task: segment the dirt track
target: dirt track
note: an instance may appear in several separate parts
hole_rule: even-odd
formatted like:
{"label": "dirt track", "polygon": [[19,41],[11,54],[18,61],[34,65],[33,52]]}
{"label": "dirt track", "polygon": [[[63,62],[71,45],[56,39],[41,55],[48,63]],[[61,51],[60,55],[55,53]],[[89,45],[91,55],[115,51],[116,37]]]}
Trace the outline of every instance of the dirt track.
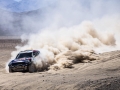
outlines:
{"label": "dirt track", "polygon": [[49,71],[33,73],[23,73],[19,72],[13,73],[6,73],[5,70],[5,64],[8,60],[10,57],[10,53],[14,50],[15,50],[14,46],[18,44],[20,44],[20,40],[16,39],[8,40],[2,40],[4,39],[0,40],[0,90],[120,90],[120,51],[115,51],[99,54],[99,59],[95,61],[93,61],[89,63],[79,63],[74,65],[74,68],[71,69],[67,68],[62,70],[54,71]]}

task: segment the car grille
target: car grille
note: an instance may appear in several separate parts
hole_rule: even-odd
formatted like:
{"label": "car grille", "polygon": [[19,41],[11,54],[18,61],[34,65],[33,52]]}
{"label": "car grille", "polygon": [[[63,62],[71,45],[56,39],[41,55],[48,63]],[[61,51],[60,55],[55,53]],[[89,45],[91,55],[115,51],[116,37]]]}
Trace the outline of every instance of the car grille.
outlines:
{"label": "car grille", "polygon": [[19,64],[14,67],[18,68],[24,68],[24,65],[20,64]]}
{"label": "car grille", "polygon": [[25,66],[26,68],[28,64],[24,63],[26,62],[21,62],[19,63],[12,63],[11,67],[12,66],[14,68],[19,69],[23,68],[24,70]]}

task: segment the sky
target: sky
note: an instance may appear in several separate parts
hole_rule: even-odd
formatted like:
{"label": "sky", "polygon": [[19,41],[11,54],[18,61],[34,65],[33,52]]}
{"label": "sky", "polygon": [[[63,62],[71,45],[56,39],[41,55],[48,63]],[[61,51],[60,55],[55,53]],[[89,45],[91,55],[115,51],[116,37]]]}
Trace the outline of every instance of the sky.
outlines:
{"label": "sky", "polygon": [[6,9],[14,12],[21,12],[34,10],[45,7],[51,5],[57,1],[55,0],[50,0],[52,1],[46,0],[0,0],[0,8]]}
{"label": "sky", "polygon": [[120,12],[120,0],[72,0],[74,1],[70,0],[0,0],[0,8],[3,8],[11,11],[18,12],[30,11],[33,10],[46,7],[51,6],[51,7],[54,6],[52,7],[59,5],[62,1],[64,4],[64,1],[66,5],[67,7],[68,5],[66,4],[70,4],[68,3],[66,3],[66,2],[70,1],[71,2],[76,1],[74,2],[78,1],[77,2],[81,7],[81,5],[84,6],[84,9],[89,9],[87,10],[92,9],[93,9],[97,12],[95,13],[101,13],[102,10],[102,13],[105,13],[107,8],[107,11],[109,7],[109,11],[106,12]]}

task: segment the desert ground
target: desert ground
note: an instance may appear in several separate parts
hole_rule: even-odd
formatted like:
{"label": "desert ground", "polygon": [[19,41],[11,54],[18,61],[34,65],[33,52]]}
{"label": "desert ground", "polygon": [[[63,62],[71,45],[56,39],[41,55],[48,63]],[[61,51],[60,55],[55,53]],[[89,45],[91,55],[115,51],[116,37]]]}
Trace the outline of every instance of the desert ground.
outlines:
{"label": "desert ground", "polygon": [[11,38],[13,39],[7,38],[1,38],[0,41],[0,90],[120,90],[120,50],[102,53],[99,53],[98,56],[99,58],[96,60],[86,63],[78,63],[74,65],[73,64],[74,68],[66,68],[61,70],[53,71],[55,70],[50,70],[41,72],[31,73],[28,72],[24,73],[20,72],[10,73],[6,73],[5,69],[5,65],[8,60],[9,60],[11,56],[11,52],[15,50],[15,46],[19,44],[20,44],[20,39]]}

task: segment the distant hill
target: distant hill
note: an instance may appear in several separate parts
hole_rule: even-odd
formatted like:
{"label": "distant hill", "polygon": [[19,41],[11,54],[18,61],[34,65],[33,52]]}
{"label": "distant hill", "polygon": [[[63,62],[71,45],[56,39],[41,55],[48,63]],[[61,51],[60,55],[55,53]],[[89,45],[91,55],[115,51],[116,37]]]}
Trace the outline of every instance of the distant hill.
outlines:
{"label": "distant hill", "polygon": [[39,21],[40,23],[42,19],[41,16],[42,18],[42,12],[44,12],[40,9],[31,11],[16,13],[18,12],[12,12],[0,9],[0,36],[12,36],[10,35],[19,36],[22,34],[26,33],[30,34],[28,33],[34,33],[38,30],[37,29],[41,28],[40,27]]}

